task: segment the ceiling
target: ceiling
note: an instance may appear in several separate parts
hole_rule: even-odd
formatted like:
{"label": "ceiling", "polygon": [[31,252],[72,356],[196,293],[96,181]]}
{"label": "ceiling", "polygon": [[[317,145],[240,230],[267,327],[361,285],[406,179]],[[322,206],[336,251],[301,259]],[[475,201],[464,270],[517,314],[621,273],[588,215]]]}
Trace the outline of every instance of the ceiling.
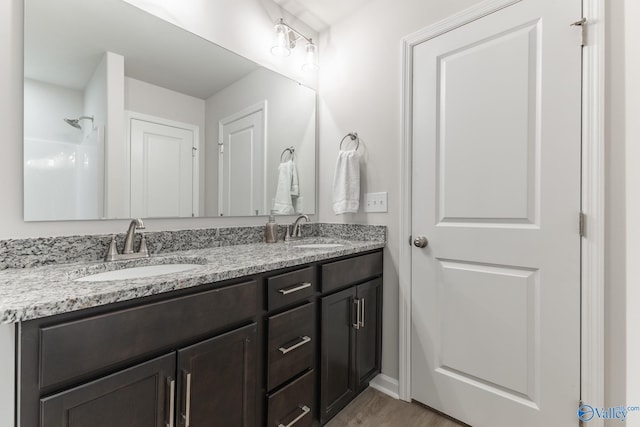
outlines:
{"label": "ceiling", "polygon": [[316,31],[320,32],[355,12],[355,11],[373,0],[273,0],[284,9]]}

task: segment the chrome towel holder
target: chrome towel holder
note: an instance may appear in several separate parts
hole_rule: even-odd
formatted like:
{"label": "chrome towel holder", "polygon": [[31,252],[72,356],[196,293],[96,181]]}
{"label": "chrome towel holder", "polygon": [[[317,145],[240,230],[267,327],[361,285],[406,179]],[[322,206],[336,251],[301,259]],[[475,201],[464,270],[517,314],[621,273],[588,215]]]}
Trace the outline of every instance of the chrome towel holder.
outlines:
{"label": "chrome towel holder", "polygon": [[288,152],[290,156],[289,159],[289,160],[293,160],[293,157],[295,152],[295,148],[292,146],[291,146],[284,149],[281,154],[280,160],[281,164],[283,162],[283,158]]}
{"label": "chrome towel holder", "polygon": [[352,140],[350,141],[356,141],[357,143],[355,150],[356,151],[358,150],[360,141],[359,137],[357,132],[351,132],[349,133],[343,137],[340,143],[340,150],[342,150],[342,146],[345,139],[348,137]]}

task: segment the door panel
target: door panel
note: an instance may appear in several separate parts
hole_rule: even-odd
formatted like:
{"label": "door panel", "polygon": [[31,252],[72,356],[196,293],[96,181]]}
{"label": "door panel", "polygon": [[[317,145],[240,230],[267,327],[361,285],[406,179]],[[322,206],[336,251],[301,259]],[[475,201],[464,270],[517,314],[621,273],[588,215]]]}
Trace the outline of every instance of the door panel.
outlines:
{"label": "door panel", "polygon": [[362,323],[356,333],[357,345],[356,344],[357,362],[358,389],[362,390],[368,386],[370,380],[380,372],[381,364],[381,332],[382,279],[376,279],[357,286],[356,290],[361,306],[361,315]]}
{"label": "door panel", "polygon": [[190,217],[196,212],[193,208],[193,163],[194,133],[190,130],[142,120],[131,119],[131,217]]}
{"label": "door panel", "polygon": [[355,367],[355,358],[356,334],[353,325],[356,321],[354,306],[355,288],[350,288],[321,299],[322,314],[321,327],[321,410],[320,418],[323,424],[335,415],[351,401],[357,390]]}
{"label": "door panel", "polygon": [[178,425],[187,425],[197,426],[218,425],[223,426],[252,427],[256,425],[257,362],[256,324],[250,325],[202,342],[178,351],[178,375],[180,382],[178,389]]}
{"label": "door panel", "polygon": [[41,399],[41,427],[101,427],[126,426],[165,427],[168,422],[167,416],[170,412],[166,406],[168,402],[167,390],[169,386],[168,379],[175,374],[175,354],[172,353],[78,387]]}
{"label": "door panel", "polygon": [[220,123],[219,136],[220,134],[218,212],[220,216],[240,216],[263,215],[267,213],[266,202],[266,180],[265,169],[266,137],[265,133],[266,105],[261,103],[260,106],[240,113],[235,117],[228,119],[223,119]]}
{"label": "door panel", "polygon": [[[439,93],[437,111],[439,117],[437,142],[439,179],[438,186],[439,195],[438,206],[440,222],[503,223],[517,222],[533,223],[536,203],[536,167],[539,142],[538,115],[540,100],[539,94],[540,20],[489,37],[476,43],[441,53],[437,59],[437,89]],[[469,70],[473,70],[472,79]]]}
{"label": "door panel", "polygon": [[428,236],[429,247],[412,249],[412,398],[477,427],[512,426],[515,419],[520,426],[575,425],[575,406],[579,399],[580,240],[576,225],[580,206],[580,164],[581,50],[570,24],[581,16],[581,1],[524,0],[415,46],[413,58],[413,157],[412,234]]}

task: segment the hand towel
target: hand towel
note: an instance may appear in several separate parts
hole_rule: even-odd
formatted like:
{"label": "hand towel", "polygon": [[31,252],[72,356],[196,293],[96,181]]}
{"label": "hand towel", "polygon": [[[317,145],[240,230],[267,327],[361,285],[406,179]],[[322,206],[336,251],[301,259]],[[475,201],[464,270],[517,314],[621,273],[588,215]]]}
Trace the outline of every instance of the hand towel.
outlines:
{"label": "hand towel", "polygon": [[294,200],[299,194],[299,185],[297,168],[295,164],[292,160],[281,163],[278,168],[278,179],[276,193],[273,208],[274,213],[279,214],[294,214]]}
{"label": "hand towel", "polygon": [[356,150],[343,151],[341,150],[338,155],[333,183],[333,209],[335,214],[354,213],[358,211],[359,206],[360,184],[360,172],[359,157]]}

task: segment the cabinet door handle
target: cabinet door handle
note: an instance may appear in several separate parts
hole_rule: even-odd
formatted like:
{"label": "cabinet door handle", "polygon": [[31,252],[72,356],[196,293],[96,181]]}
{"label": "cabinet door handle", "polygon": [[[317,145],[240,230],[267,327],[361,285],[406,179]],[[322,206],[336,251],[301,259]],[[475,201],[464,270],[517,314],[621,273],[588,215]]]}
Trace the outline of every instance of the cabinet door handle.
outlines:
{"label": "cabinet door handle", "polygon": [[282,289],[281,289],[277,292],[279,292],[283,295],[287,295],[293,293],[303,290],[312,286],[312,284],[308,282],[304,282],[294,286],[290,288]]}
{"label": "cabinet door handle", "polygon": [[360,314],[359,325],[362,328],[366,327],[365,326],[365,298],[361,298],[360,300],[361,316]]}
{"label": "cabinet door handle", "polygon": [[171,377],[167,377],[167,385],[169,389],[167,394],[168,398],[168,421],[166,424],[167,427],[174,427],[175,409],[175,380]]}
{"label": "cabinet door handle", "polygon": [[354,298],[355,309],[356,317],[356,321],[352,325],[356,330],[360,329],[360,299]]}
{"label": "cabinet door handle", "polygon": [[182,417],[184,421],[184,427],[190,427],[190,414],[191,408],[190,410],[191,400],[191,373],[185,370],[184,369],[183,373],[185,380],[185,406],[184,404],[185,409]]}
{"label": "cabinet door handle", "polygon": [[282,354],[286,354],[312,341],[311,337],[306,336],[302,336],[298,338],[302,340],[293,345],[289,347],[280,347],[279,350]]}
{"label": "cabinet door handle", "polygon": [[305,416],[311,412],[310,408],[305,405],[299,407],[302,411],[302,413],[292,420],[289,424],[285,425],[281,423],[277,426],[280,427],[291,427],[293,426],[300,420]]}

